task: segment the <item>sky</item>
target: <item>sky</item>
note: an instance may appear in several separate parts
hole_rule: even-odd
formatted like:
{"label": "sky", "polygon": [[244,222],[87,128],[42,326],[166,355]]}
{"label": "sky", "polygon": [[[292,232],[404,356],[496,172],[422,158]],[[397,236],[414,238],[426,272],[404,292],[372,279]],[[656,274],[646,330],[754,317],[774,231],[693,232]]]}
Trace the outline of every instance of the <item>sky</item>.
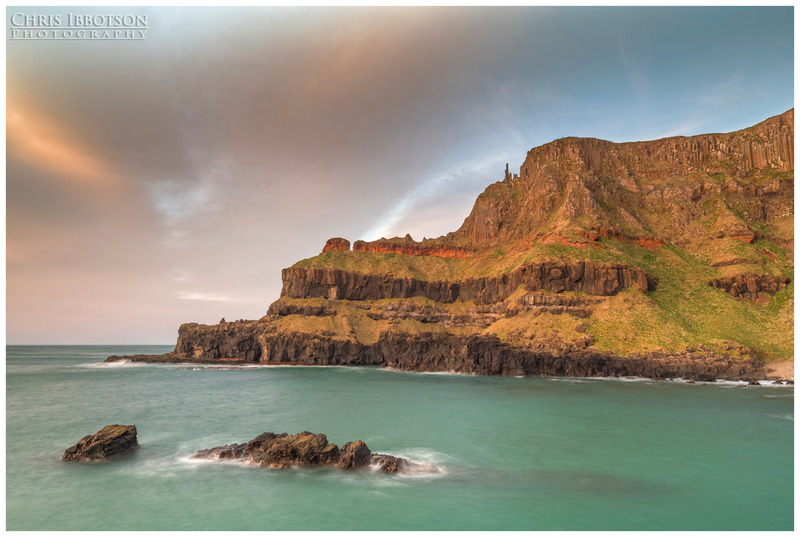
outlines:
{"label": "sky", "polygon": [[564,136],[586,136],[621,142],[742,129],[794,107],[793,8],[599,8],[560,7],[468,8],[47,8],[7,7],[7,28],[14,14],[147,14],[149,27],[146,40],[6,40],[6,202],[7,343],[12,344],[174,344],[180,323],[260,318],[281,292],[280,269],[319,253],[329,237],[372,240],[385,236],[435,237],[459,228],[480,191],[502,178],[506,162],[516,172],[531,148]]}

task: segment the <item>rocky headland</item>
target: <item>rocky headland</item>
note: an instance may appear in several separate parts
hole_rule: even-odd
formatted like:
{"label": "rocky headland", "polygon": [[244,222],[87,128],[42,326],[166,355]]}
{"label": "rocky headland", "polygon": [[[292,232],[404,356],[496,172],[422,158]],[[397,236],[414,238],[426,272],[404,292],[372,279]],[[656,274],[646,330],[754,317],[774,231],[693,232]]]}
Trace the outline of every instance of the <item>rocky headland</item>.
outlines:
{"label": "rocky headland", "polygon": [[135,361],[379,366],[411,371],[447,371],[484,375],[635,376],[700,380],[765,378],[787,370],[773,366],[793,359],[793,114],[791,110],[742,131],[621,144],[590,138],[564,138],[530,150],[518,174],[508,171],[481,194],[460,229],[441,237],[416,241],[409,236],[353,242],[339,236],[327,240],[320,254],[282,270],[282,295],[259,320],[181,325],[175,351],[161,356],[108,357]]}

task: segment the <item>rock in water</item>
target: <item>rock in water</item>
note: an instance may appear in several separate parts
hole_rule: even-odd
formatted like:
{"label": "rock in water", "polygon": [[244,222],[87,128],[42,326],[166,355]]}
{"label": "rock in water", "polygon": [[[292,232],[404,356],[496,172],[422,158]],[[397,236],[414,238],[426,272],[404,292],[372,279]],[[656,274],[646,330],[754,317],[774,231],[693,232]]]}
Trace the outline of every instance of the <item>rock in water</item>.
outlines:
{"label": "rock in water", "polygon": [[369,465],[372,460],[371,451],[363,441],[359,440],[355,442],[349,442],[344,445],[340,452],[340,458],[337,467],[344,470],[357,469]]}
{"label": "rock in water", "polygon": [[65,451],[62,460],[69,461],[102,462],[111,457],[128,453],[139,447],[137,439],[137,431],[135,425],[120,425],[116,424],[104,427],[94,435],[85,436],[77,443]]}
{"label": "rock in water", "polygon": [[384,454],[373,454],[371,463],[377,465],[380,471],[388,473],[402,473],[408,466],[409,460],[402,458]]}
{"label": "rock in water", "polygon": [[336,444],[329,443],[325,435],[305,431],[294,435],[265,432],[245,444],[232,444],[201,450],[194,454],[191,458],[206,459],[240,459],[255,465],[279,469],[295,466],[308,466],[333,465],[340,469],[347,470],[362,468],[375,464],[380,470],[389,473],[402,472],[408,465],[408,460],[388,455],[374,455],[363,441],[347,442],[340,451]]}
{"label": "rock in water", "polygon": [[305,431],[294,435],[282,434],[273,439],[266,447],[263,457],[259,460],[254,458],[253,462],[272,468],[286,468],[293,465],[308,466],[323,464],[334,464],[338,459],[339,451],[337,446],[328,442],[325,434],[316,434]]}

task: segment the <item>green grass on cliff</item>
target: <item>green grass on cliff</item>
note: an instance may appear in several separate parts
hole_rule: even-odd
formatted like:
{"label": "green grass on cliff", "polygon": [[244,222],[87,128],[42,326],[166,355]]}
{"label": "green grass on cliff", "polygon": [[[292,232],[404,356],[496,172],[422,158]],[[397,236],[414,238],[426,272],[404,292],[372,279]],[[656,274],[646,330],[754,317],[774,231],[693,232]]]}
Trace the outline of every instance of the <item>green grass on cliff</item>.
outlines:
{"label": "green grass on cliff", "polygon": [[[586,324],[598,350],[627,354],[658,349],[678,351],[701,344],[708,346],[725,346],[735,342],[750,348],[756,358],[766,361],[791,359],[793,355],[793,283],[775,295],[765,307],[733,297],[706,284],[710,279],[748,272],[768,273],[793,277],[793,259],[791,251],[770,240],[762,239],[750,244],[728,238],[708,242],[697,256],[672,244],[651,251],[629,241],[603,240],[603,248],[579,248],[557,245],[539,245],[522,252],[491,252],[479,258],[457,259],[358,252],[330,252],[299,262],[294,266],[336,268],[350,271],[378,273],[436,281],[503,274],[529,262],[582,259],[638,266],[659,278],[658,289],[646,295],[634,289],[625,290],[595,306],[593,315],[586,319],[563,315],[526,313],[500,320],[485,330],[515,344],[525,344],[536,338],[556,337],[569,342],[584,335],[574,330],[578,323]],[[415,333],[445,330],[442,326],[407,320],[399,321],[371,320],[359,306],[399,303],[399,299],[358,303],[312,299],[338,309],[337,317],[306,318],[295,314],[277,321],[286,329],[313,332],[326,330],[365,343],[374,343],[384,330],[400,330]],[[405,300],[456,313],[463,313],[474,304],[461,301],[451,304],[439,304],[423,298]],[[749,260],[753,263],[714,267],[712,263],[730,259]],[[476,326],[449,330],[465,334],[481,332]]]}

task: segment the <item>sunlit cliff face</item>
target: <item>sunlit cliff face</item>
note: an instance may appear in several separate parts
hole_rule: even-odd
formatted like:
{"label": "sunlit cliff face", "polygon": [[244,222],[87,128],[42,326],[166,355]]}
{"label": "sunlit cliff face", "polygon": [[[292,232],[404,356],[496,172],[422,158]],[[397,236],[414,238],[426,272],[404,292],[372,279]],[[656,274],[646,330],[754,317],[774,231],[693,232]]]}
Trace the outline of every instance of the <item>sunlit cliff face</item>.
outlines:
{"label": "sunlit cliff face", "polygon": [[[7,331],[10,343],[171,342],[180,322],[260,317],[280,290],[280,269],[319,252],[328,236],[370,240],[386,236],[434,237],[459,228],[476,197],[489,183],[502,179],[506,161],[515,172],[530,148],[563,136],[589,136],[620,141],[738,129],[793,107],[792,9],[480,8],[303,8],[129,8],[134,15],[147,14],[149,29],[146,41],[7,41]],[[24,8],[47,16],[61,8]],[[102,8],[103,13],[125,14],[127,8]],[[70,12],[92,14],[100,8],[75,9]]]}

